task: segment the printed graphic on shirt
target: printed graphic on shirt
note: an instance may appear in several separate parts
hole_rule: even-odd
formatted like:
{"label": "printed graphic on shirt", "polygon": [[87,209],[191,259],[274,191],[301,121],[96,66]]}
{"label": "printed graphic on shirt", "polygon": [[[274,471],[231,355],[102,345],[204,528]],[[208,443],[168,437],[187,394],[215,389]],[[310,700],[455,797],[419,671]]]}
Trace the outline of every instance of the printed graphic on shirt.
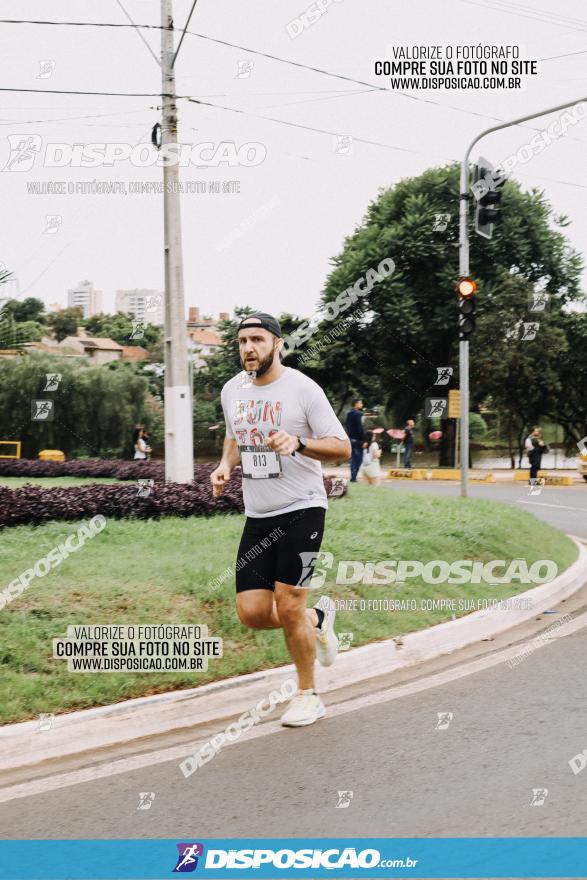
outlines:
{"label": "printed graphic on shirt", "polygon": [[233,430],[239,446],[264,446],[270,436],[280,430],[282,418],[282,403],[278,400],[274,402],[270,400],[238,399],[234,402],[233,422]]}

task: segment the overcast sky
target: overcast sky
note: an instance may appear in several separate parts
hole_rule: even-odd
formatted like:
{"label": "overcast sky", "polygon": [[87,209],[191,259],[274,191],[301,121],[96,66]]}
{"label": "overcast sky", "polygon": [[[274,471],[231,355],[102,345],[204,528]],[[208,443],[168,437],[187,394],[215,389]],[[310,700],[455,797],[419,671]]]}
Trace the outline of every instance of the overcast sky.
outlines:
{"label": "overcast sky", "polygon": [[[181,143],[258,142],[267,158],[255,167],[186,168],[181,171],[182,180],[240,181],[240,193],[188,193],[182,196],[185,302],[214,315],[241,305],[308,315],[314,310],[333,258],[382,187],[460,157],[467,141],[491,124],[585,95],[587,11],[579,0],[527,5],[501,0],[341,0],[293,40],[285,26],[311,5],[307,0],[199,0],[189,29],[213,39],[187,35],[177,60],[177,92],[245,112],[240,113],[178,101]],[[30,182],[159,181],[160,168],[136,168],[129,161],[111,168],[45,168],[38,157],[31,171],[1,171],[2,195],[0,261],[19,276],[21,295],[66,304],[66,290],[87,277],[104,293],[104,309],[113,310],[116,288],[163,288],[161,194],[39,195],[26,191]],[[71,27],[1,24],[0,49],[3,88],[157,93],[160,89],[160,68],[135,31],[129,28]],[[519,44],[523,57],[542,58],[541,75],[528,81],[524,91],[414,91],[405,95],[378,91],[254,53],[265,53],[368,83],[387,85],[372,76],[372,61],[394,44]],[[0,119],[0,168],[10,157],[8,136],[36,136],[46,143],[148,143],[152,126],[160,117],[157,98],[40,94],[3,91]],[[587,123],[583,121],[513,174],[526,187],[541,186],[556,210],[573,220],[567,231],[572,243],[583,252],[587,234],[585,146]],[[1,18],[124,23],[127,19],[117,0],[19,0],[19,4],[0,0]],[[488,136],[479,151],[497,162],[530,141],[533,131],[518,127]],[[122,0],[137,24],[160,24],[159,0]],[[174,0],[175,27],[183,26],[193,0]],[[351,153],[336,154],[337,134],[353,137]],[[141,31],[158,57],[161,31]],[[45,232],[48,214],[61,217],[56,233]],[[310,128],[288,126],[256,117],[263,116]],[[49,61],[48,76],[39,76],[41,61]]]}

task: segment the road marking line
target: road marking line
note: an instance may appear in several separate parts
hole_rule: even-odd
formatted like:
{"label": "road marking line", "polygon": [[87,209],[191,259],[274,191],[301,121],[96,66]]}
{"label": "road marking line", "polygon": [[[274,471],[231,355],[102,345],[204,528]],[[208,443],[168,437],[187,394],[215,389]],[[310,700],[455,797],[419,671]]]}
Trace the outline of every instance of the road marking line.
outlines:
{"label": "road marking line", "polygon": [[[533,644],[533,650],[539,650],[554,639],[570,635],[587,626],[587,611],[557,628],[553,634],[546,636],[540,633],[524,642],[442,672],[432,674],[414,682],[393,686],[377,693],[356,697],[336,705],[329,706],[326,720],[386,702],[444,685],[500,664],[521,653],[525,645]],[[210,737],[186,744],[157,750],[73,771],[53,775],[0,789],[0,803],[33,796],[60,789],[134,771],[175,760],[181,761],[199,749]],[[278,733],[292,733],[286,728],[282,727],[279,721],[269,721],[251,729],[234,742],[228,741],[223,748],[242,742]],[[177,768],[178,779],[183,779],[181,771]]]}
{"label": "road marking line", "polygon": [[540,506],[552,507],[560,509],[575,510],[587,512],[587,508],[584,508],[569,506],[529,501],[517,500],[517,503],[524,504]]}

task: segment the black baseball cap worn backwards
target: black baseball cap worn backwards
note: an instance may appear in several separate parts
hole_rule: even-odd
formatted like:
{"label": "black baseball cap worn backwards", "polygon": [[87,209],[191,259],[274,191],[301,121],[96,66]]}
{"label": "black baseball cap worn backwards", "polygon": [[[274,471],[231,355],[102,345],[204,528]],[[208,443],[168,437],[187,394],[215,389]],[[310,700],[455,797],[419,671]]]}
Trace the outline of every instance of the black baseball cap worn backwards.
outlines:
{"label": "black baseball cap worn backwards", "polygon": [[251,327],[260,327],[269,331],[279,338],[281,338],[282,334],[280,325],[276,318],[266,313],[260,312],[256,312],[243,318],[238,326],[237,331]]}

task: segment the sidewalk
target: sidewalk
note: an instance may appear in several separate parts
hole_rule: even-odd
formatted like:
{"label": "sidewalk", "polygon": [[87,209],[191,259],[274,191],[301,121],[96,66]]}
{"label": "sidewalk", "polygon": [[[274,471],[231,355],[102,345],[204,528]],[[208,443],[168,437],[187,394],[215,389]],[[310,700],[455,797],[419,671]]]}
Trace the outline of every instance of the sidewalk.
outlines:
{"label": "sidewalk", "polygon": [[[485,468],[474,467],[469,471],[470,479],[491,482],[528,482],[528,468],[516,469]],[[540,474],[556,478],[570,478],[572,485],[585,483],[577,469],[552,469],[539,472]],[[400,475],[391,479],[388,475],[390,471],[405,474],[405,479],[413,479],[409,471],[392,463],[386,463],[382,468],[382,479],[386,482],[391,482],[395,479],[401,479]],[[324,467],[324,475],[340,477],[350,480],[350,467],[345,465]],[[436,471],[455,470],[451,468],[440,468],[436,465],[432,466],[415,464],[411,472],[423,472],[424,476],[418,479],[426,479],[426,474],[432,474]],[[359,476],[359,482],[366,485],[366,481]],[[438,479],[432,476],[427,479]],[[568,479],[563,484],[568,484]]]}

